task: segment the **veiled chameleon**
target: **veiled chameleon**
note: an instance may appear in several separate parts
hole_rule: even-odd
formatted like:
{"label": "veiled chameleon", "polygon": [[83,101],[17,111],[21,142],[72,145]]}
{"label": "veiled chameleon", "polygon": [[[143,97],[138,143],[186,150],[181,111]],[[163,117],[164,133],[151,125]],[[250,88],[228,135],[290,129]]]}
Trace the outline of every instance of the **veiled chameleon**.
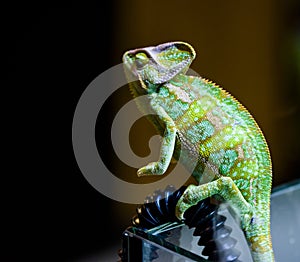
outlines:
{"label": "veiled chameleon", "polygon": [[183,219],[183,214],[190,206],[194,205],[200,200],[216,195],[229,202],[239,216],[242,228],[249,244],[254,261],[274,261],[270,232],[270,196],[272,179],[271,160],[268,147],[262,132],[249,112],[232,96],[214,83],[200,77],[186,75],[186,73],[195,56],[195,51],[189,44],[182,42],[171,42],[156,46],[136,49],[126,52],[123,57],[126,74],[138,77],[139,81],[130,84],[130,88],[134,96],[147,95],[150,107],[157,115],[149,119],[163,136],[159,160],[142,167],[137,172],[138,176],[153,175],[161,175],[165,173],[172,158],[179,159],[179,154],[183,154],[183,165],[188,166],[191,159],[196,159],[196,164],[192,174],[199,184],[189,186],[177,204],[176,215],[179,219]]}

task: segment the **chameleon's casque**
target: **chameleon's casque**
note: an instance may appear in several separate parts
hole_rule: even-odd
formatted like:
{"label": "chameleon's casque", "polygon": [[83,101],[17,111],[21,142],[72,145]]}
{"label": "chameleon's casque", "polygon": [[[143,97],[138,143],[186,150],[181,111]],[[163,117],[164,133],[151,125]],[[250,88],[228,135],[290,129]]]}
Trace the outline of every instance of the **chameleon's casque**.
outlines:
{"label": "chameleon's casque", "polygon": [[159,160],[139,169],[136,173],[140,176],[164,174],[168,168],[172,157],[178,160],[180,155],[181,162],[188,169],[190,165],[194,167],[192,174],[200,185],[190,185],[178,202],[176,209],[176,214],[179,219],[183,219],[183,214],[190,206],[194,205],[200,200],[216,195],[229,202],[240,219],[242,227],[249,244],[254,261],[261,261],[265,262],[274,261],[270,232],[270,198],[272,178],[271,158],[267,144],[262,132],[249,112],[232,96],[214,83],[200,77],[190,76],[185,74],[196,55],[194,50],[189,44],[182,42],[171,42],[156,46],[136,49],[126,52],[123,57],[125,71],[128,77],[132,75],[138,78],[139,82],[130,82],[131,93],[135,96],[146,95],[148,99],[148,105],[138,104],[139,108],[150,106],[157,116],[149,116],[149,120],[153,123],[159,133],[163,136]]}

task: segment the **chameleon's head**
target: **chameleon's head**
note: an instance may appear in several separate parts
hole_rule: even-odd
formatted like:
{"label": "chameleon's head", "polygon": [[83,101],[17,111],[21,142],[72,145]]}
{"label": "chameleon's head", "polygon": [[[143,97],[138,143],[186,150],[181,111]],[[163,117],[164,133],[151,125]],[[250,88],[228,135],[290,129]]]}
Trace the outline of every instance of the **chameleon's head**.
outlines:
{"label": "chameleon's head", "polygon": [[149,83],[153,85],[160,84],[167,82],[180,73],[185,73],[188,69],[191,63],[196,55],[194,49],[188,44],[184,42],[170,42],[155,46],[143,48],[140,48],[128,51],[123,55],[123,62],[125,67],[125,71],[129,72],[139,79],[142,83],[142,86],[145,90],[147,87],[145,82]]}

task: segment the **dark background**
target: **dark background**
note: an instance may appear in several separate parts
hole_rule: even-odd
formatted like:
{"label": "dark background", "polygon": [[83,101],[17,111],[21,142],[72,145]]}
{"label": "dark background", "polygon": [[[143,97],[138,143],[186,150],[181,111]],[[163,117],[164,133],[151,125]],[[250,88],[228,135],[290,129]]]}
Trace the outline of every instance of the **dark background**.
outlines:
{"label": "dark background", "polygon": [[[176,40],[182,40],[191,43],[197,51],[197,58],[192,68],[203,76],[211,79],[221,85],[241,101],[253,114],[264,132],[269,143],[274,165],[274,187],[299,178],[298,168],[300,145],[299,139],[300,65],[300,18],[298,1],[268,1],[214,1],[210,3],[206,1],[127,1],[71,2],[55,7],[39,3],[13,3],[2,10],[4,19],[3,42],[7,44],[2,52],[8,57],[7,70],[8,81],[3,87],[3,139],[9,146],[4,148],[4,170],[2,222],[3,228],[1,236],[5,245],[0,256],[9,261],[16,261],[20,258],[32,261],[75,261],[79,258],[104,251],[119,242],[122,232],[130,223],[130,218],[134,214],[135,206],[116,202],[102,195],[89,185],[79,170],[73,153],[71,134],[73,116],[76,105],[82,93],[90,82],[105,70],[121,62],[122,53],[128,49]],[[108,166],[117,166],[109,141],[109,125],[119,104],[131,98],[126,88],[108,102],[97,122],[97,142],[105,156]],[[144,147],[145,136],[136,136],[132,148]],[[135,176],[135,170],[120,167],[120,173],[128,172],[128,176]],[[145,121],[143,135],[150,136],[152,131]]]}

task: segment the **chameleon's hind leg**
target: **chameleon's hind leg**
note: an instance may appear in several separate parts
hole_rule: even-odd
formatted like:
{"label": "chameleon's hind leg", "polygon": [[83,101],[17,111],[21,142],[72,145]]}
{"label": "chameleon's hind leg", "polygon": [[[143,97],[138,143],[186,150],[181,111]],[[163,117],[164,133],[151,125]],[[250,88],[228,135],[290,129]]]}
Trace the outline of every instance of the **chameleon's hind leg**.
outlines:
{"label": "chameleon's hind leg", "polygon": [[181,220],[183,219],[183,215],[186,210],[190,207],[196,204],[201,200],[205,199],[214,195],[220,195],[225,200],[229,202],[234,210],[239,214],[241,219],[242,225],[249,224],[253,215],[251,205],[245,200],[240,191],[233,181],[230,177],[222,177],[216,180],[199,186],[191,185],[186,189],[184,193],[179,200],[176,206],[176,216]]}

